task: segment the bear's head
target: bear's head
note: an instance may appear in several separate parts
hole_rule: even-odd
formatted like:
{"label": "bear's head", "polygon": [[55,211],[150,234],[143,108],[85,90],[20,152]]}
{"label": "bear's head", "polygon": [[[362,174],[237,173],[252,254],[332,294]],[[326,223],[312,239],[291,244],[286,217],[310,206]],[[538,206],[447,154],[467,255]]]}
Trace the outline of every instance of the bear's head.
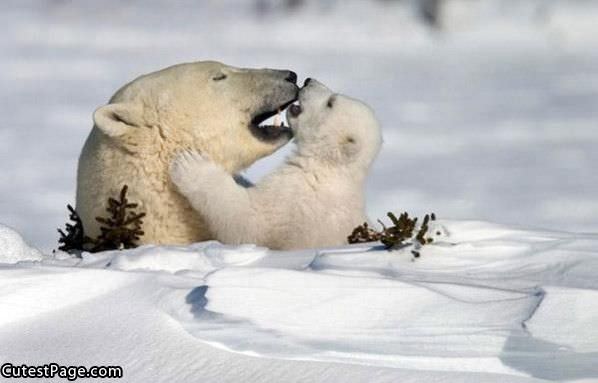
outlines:
{"label": "bear's head", "polygon": [[299,94],[298,103],[291,105],[287,112],[287,119],[294,134],[298,155],[321,161],[335,168],[347,168],[354,171],[366,172],[380,150],[382,139],[379,124],[371,108],[362,102],[344,95],[333,92],[324,85],[313,79],[307,79]]}
{"label": "bear's head", "polygon": [[108,104],[97,109],[94,114],[94,124],[115,147],[143,159],[158,156],[167,162],[174,152],[183,149],[193,149],[205,154],[231,172],[237,172],[249,166],[257,160],[272,153],[292,139],[292,131],[283,125],[259,126],[263,121],[284,109],[297,98],[296,73],[286,70],[260,69],[241,69],[214,62],[196,62],[177,65],[139,77],[117,91]]}

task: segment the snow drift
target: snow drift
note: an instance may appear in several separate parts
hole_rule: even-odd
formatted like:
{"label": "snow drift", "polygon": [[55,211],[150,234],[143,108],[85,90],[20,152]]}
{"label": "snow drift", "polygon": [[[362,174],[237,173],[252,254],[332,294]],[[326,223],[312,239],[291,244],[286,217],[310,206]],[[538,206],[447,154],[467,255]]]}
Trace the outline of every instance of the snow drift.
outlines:
{"label": "snow drift", "polygon": [[[409,246],[390,252],[375,244],[279,253],[251,245],[232,247],[209,241],[186,247],[143,247],[132,250],[87,254],[79,261],[59,252],[31,263],[31,254],[38,254],[25,246],[2,247],[0,258],[13,262],[0,267],[0,357],[11,362],[38,364],[50,360],[71,364],[122,364],[127,381],[327,381],[427,381],[442,377],[455,382],[514,382],[598,380],[598,333],[598,249],[598,236],[542,231],[527,231],[482,222],[442,221],[444,236],[422,249],[420,258],[413,258]],[[14,237],[14,231],[3,231],[0,242]]]}
{"label": "snow drift", "polygon": [[43,257],[40,252],[28,246],[20,235],[14,230],[4,225],[0,224],[0,264],[5,263],[15,263],[19,261],[32,260],[39,260]]}

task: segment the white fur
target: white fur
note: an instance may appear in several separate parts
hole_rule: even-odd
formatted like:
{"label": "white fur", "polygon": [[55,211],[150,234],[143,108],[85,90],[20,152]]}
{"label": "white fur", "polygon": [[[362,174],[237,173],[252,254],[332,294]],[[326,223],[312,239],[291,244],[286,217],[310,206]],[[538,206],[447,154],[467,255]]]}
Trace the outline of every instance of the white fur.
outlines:
{"label": "white fur", "polygon": [[235,173],[247,167],[260,158],[270,154],[287,142],[291,136],[285,134],[266,141],[249,129],[251,118],[267,104],[288,102],[296,96],[297,87],[285,79],[290,75],[288,71],[240,69],[213,62],[198,62],[178,65],[139,77],[119,90],[111,99],[108,105],[99,108],[94,114],[94,126],[84,146],[79,161],[77,184],[77,210],[81,217],[87,234],[93,236],[99,235],[99,226],[94,217],[105,215],[107,198],[117,196],[124,184],[129,185],[129,199],[139,203],[139,210],[146,212],[140,244],[184,244],[212,238],[201,217],[177,191],[168,176],[168,169],[174,154],[184,149],[193,149],[208,155],[230,173]]}
{"label": "white fur", "polygon": [[300,93],[299,100],[303,111],[297,118],[288,112],[287,117],[296,137],[297,151],[277,170],[252,187],[241,186],[220,166],[197,153],[185,152],[179,155],[173,163],[170,171],[172,180],[195,209],[201,212],[215,238],[227,244],[254,243],[276,249],[290,249],[343,245],[353,228],[366,221],[364,201],[364,185],[367,172],[381,145],[381,135],[379,126],[371,109],[361,102],[332,92],[314,79]]}

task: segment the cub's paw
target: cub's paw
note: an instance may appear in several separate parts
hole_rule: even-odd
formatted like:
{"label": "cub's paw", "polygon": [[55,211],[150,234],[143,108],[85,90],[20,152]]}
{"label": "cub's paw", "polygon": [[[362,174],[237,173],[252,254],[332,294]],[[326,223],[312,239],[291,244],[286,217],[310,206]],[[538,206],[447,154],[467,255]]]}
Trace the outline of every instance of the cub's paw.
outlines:
{"label": "cub's paw", "polygon": [[172,181],[182,192],[190,191],[201,182],[202,175],[205,169],[212,166],[211,162],[203,157],[198,152],[186,150],[177,154],[171,164],[169,173]]}

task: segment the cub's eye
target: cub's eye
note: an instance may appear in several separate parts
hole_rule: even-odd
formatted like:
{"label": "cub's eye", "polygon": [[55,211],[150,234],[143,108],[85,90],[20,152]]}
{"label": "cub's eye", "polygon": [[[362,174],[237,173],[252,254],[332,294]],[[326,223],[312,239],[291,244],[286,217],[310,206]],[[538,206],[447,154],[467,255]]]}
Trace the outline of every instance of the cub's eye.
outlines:
{"label": "cub's eye", "polygon": [[216,81],[220,81],[226,79],[227,77],[227,75],[225,74],[222,74],[218,75],[212,78],[212,80]]}
{"label": "cub's eye", "polygon": [[328,99],[327,103],[327,107],[329,108],[332,108],[336,99],[334,96],[332,96]]}

